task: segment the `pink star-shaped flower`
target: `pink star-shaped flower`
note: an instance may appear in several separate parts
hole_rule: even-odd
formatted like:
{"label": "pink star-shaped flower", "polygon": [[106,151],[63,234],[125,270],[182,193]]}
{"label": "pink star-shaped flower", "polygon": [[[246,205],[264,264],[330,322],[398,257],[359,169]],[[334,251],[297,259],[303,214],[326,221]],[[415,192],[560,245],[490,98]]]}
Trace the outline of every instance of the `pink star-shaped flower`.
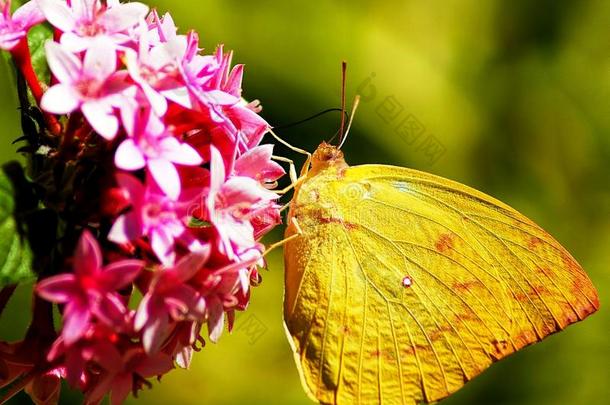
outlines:
{"label": "pink star-shaped flower", "polygon": [[221,252],[231,259],[239,255],[239,252],[256,245],[254,237],[254,229],[250,220],[257,211],[274,202],[279,196],[263,187],[260,183],[252,178],[243,176],[232,176],[227,179],[225,175],[225,166],[219,151],[214,146],[210,146],[211,159],[210,163],[211,171],[210,187],[206,201],[209,222],[214,226],[219,237],[219,248]]}
{"label": "pink star-shaped flower", "polygon": [[120,108],[122,103],[121,94],[132,85],[125,80],[125,72],[116,72],[116,52],[108,43],[100,40],[91,46],[86,52],[82,61],[75,55],[67,51],[60,45],[52,41],[47,42],[45,46],[47,59],[52,72],[59,82],[47,90],[42,97],[41,106],[45,111],[56,114],[67,114],[79,108],[94,130],[106,139],[113,139],[118,132],[119,122],[114,112],[114,108]]}
{"label": "pink star-shaped flower", "polygon": [[101,373],[99,381],[90,392],[86,393],[86,403],[99,403],[107,392],[110,392],[110,405],[120,405],[131,392],[135,392],[140,389],[144,383],[144,379],[162,375],[174,368],[171,356],[161,352],[151,356],[147,355],[141,347],[132,347],[122,354],[121,360],[115,363],[115,367],[111,369]]}
{"label": "pink star-shaped flower", "polygon": [[153,251],[164,265],[172,265],[175,257],[174,246],[176,240],[180,240],[186,247],[196,243],[186,232],[187,209],[191,205],[191,201],[175,201],[169,198],[153,185],[144,186],[136,177],[121,172],[117,176],[117,182],[126,192],[131,205],[131,209],[116,219],[108,235],[109,240],[119,244],[125,244],[143,236],[147,236]]}
{"label": "pink star-shaped flower", "polygon": [[131,136],[124,140],[117,149],[115,156],[115,165],[121,169],[131,171],[146,167],[163,192],[173,200],[177,200],[181,191],[181,182],[175,164],[194,166],[201,164],[203,160],[196,150],[186,143],[180,141],[166,130],[160,119],[151,111],[143,113],[137,109],[132,131],[129,124],[125,126]]}
{"label": "pink star-shaped flower", "polygon": [[189,254],[180,260],[174,267],[162,269],[155,273],[146,293],[139,305],[136,314],[134,326],[137,331],[142,331],[142,342],[147,353],[156,353],[171,331],[168,327],[170,320],[177,321],[184,321],[196,308],[198,293],[194,288],[185,283],[190,279],[202,268],[208,257],[208,252],[203,251]]}
{"label": "pink star-shaped flower", "polygon": [[64,323],[62,331],[62,337],[67,345],[73,344],[85,333],[93,317],[109,325],[121,325],[124,321],[127,310],[116,291],[126,286],[134,280],[144,265],[141,260],[124,260],[115,262],[102,268],[102,255],[98,243],[90,232],[84,231],[79,241],[73,260],[73,272],[50,277],[39,282],[36,288],[37,293],[46,300],[57,303],[64,304]]}
{"label": "pink star-shaped flower", "polygon": [[68,5],[65,1],[57,0],[36,0],[40,8],[49,22],[63,32],[60,42],[71,52],[79,52],[89,48],[98,40],[102,39],[116,46],[125,43],[131,39],[127,31],[144,20],[149,8],[145,4],[137,2],[121,3],[117,0],[108,0],[104,6],[97,0],[73,0]]}

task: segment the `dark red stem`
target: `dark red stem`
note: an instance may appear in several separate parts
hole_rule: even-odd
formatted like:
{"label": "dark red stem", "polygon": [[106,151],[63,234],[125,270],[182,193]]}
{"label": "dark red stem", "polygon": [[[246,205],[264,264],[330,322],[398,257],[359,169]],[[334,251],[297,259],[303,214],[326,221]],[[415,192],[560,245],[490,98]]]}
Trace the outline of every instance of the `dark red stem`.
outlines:
{"label": "dark red stem", "polygon": [[[26,38],[23,38],[15,48],[10,52],[18,69],[23,76],[35,99],[38,106],[40,106],[40,102],[42,98],[44,91],[38,78],[33,68],[29,46]],[[62,129],[60,124],[54,115],[45,112],[44,115],[47,126],[50,132],[55,135],[60,134]]]}

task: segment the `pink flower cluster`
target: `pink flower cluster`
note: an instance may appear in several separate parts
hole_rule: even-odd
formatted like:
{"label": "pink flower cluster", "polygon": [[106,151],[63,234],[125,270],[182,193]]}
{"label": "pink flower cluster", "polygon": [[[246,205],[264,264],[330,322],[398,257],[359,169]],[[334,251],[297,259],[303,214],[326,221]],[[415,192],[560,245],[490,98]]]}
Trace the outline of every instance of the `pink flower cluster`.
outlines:
{"label": "pink flower cluster", "polygon": [[[83,390],[89,403],[97,403],[110,391],[113,405],[121,402],[128,393],[147,383],[146,377],[164,374],[176,365],[188,367],[193,351],[202,340],[199,330],[206,324],[211,341],[218,341],[226,321],[231,329],[235,311],[247,308],[250,282],[258,278],[257,267],[263,265],[261,237],[280,221],[278,195],[271,190],[285,171],[272,159],[273,145],[259,145],[269,126],[258,114],[260,107],[241,98],[243,65],[231,66],[231,53],[224,53],[221,45],[213,54],[202,54],[195,31],[180,35],[169,13],[161,17],[140,2],[121,3],[117,0],[32,0],[11,17],[6,1],[0,24],[0,43],[5,50],[24,37],[28,28],[44,19],[54,27],[55,37],[44,45],[52,79],[39,104],[44,112],[61,116],[66,125],[61,137],[80,140],[79,144],[110,155],[110,186],[99,191],[105,218],[84,224],[84,230],[66,272],[40,280],[35,291],[42,299],[59,304],[63,318],[63,329],[46,356],[56,374]],[[131,295],[137,288],[143,297],[138,304]]]}

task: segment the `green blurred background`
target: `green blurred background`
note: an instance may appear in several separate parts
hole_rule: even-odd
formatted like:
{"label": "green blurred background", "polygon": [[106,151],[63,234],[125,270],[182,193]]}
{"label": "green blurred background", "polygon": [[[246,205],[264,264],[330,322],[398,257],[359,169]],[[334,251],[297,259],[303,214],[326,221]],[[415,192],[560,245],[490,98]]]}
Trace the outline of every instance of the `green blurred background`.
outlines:
{"label": "green blurred background", "polygon": [[[389,0],[384,2],[348,1],[181,1],[150,1],[162,12],[170,10],[181,30],[197,29],[203,44],[210,52],[218,42],[235,51],[234,62],[246,63],[244,97],[263,101],[265,119],[277,127],[340,104],[340,62],[348,61],[348,100],[361,91],[363,99],[344,150],[349,163],[384,163],[412,167],[463,182],[509,203],[555,236],[582,264],[599,290],[603,309],[591,318],[518,353],[492,367],[443,403],[448,404],[600,404],[610,399],[610,312],[605,308],[610,296],[610,31],[610,1],[448,1],[442,2]],[[191,371],[175,371],[131,403],[162,404],[310,404],[302,389],[282,325],[283,268],[280,250],[271,255],[262,286],[255,288],[250,309],[237,317],[237,330],[196,354]],[[9,142],[19,135],[16,97],[7,66],[2,65],[0,85],[0,117],[4,146],[0,151],[3,162],[16,156]],[[278,131],[285,139],[310,151],[336,132],[340,115],[336,112],[298,126]],[[27,287],[22,287],[2,322],[2,339],[16,339],[26,325]],[[78,403],[78,395],[64,394],[62,403]],[[281,238],[280,229],[269,240]]]}

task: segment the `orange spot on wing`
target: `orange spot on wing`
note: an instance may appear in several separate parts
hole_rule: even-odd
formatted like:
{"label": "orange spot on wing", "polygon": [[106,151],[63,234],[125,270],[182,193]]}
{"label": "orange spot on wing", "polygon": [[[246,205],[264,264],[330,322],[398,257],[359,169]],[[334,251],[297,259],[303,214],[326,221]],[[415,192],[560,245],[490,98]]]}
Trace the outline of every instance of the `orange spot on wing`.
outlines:
{"label": "orange spot on wing", "polygon": [[453,236],[450,234],[441,234],[435,245],[436,250],[440,252],[444,252],[453,248],[454,244],[453,240]]}
{"label": "orange spot on wing", "polygon": [[543,241],[540,238],[533,236],[528,240],[528,245],[527,243],[528,249],[532,250],[539,246]]}
{"label": "orange spot on wing", "polygon": [[434,329],[429,335],[430,340],[434,341],[438,340],[442,338],[444,339],[444,338],[443,334],[454,331],[452,327],[448,325],[444,325],[442,326]]}
{"label": "orange spot on wing", "polygon": [[323,224],[336,223],[343,225],[343,226],[349,230],[352,230],[357,228],[358,227],[356,224],[344,221],[338,218],[330,217],[324,217],[320,216],[319,218],[318,216],[318,221]]}
{"label": "orange spot on wing", "polygon": [[453,283],[452,286],[453,289],[459,291],[466,292],[464,291],[469,291],[475,288],[481,287],[482,285],[479,281],[475,280],[476,281],[459,282]]}

